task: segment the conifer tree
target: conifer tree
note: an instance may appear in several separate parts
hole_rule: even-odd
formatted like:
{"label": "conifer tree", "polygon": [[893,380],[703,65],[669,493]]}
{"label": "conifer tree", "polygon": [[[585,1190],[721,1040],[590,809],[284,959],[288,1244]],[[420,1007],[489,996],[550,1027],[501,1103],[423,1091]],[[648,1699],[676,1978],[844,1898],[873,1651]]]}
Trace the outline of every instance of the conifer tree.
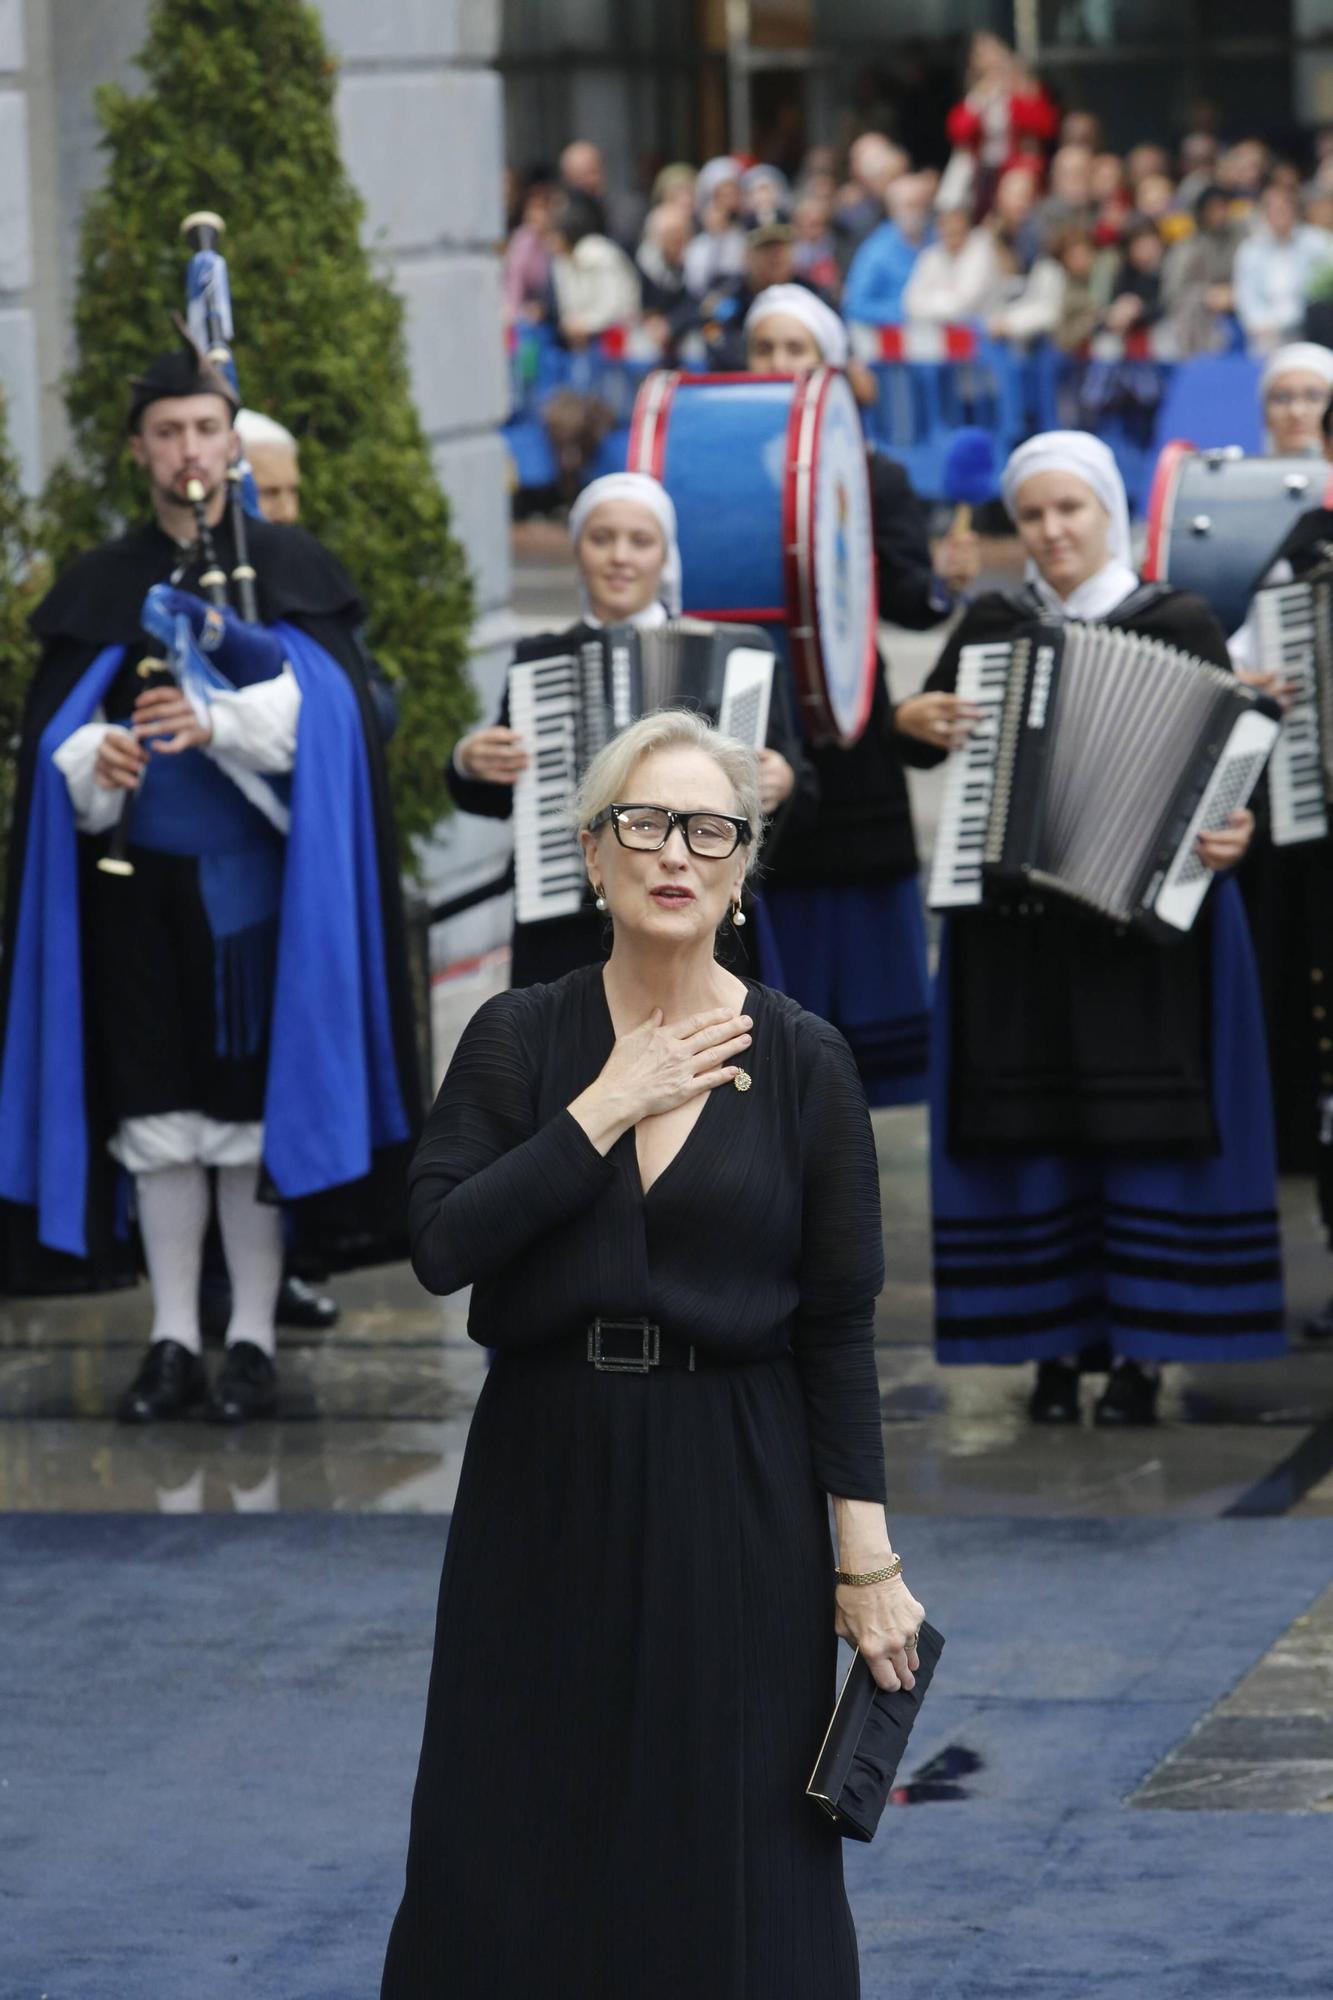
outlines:
{"label": "conifer tree", "polygon": [[364,207],[340,160],[334,109],[335,70],[315,8],[299,0],[152,0],[140,92],[107,85],[97,94],[108,170],[85,212],[75,319],[77,360],[65,389],[76,457],[52,476],[45,495],[44,542],[57,563],[143,515],[145,490],[125,446],[126,382],[150,354],[175,344],[169,315],[182,309],[186,251],[178,230],[184,215],[202,207],[222,214],[236,319],[235,355],[243,397],[293,430],[302,451],[302,522],[341,558],[370,608],[369,645],[399,693],[402,720],[389,752],[395,802],[403,835],[426,835],[448,806],[442,778],[447,749],[474,713],[465,665],[472,606],[470,582],[409,390],[401,301],[375,271],[359,237]]}
{"label": "conifer tree", "polygon": [[8,444],[5,403],[0,391],[0,886],[7,879],[8,845],[13,802],[16,742],[26,693],[37,658],[37,647],[26,622],[42,591],[44,574],[35,557],[30,506],[22,487],[18,464]]}

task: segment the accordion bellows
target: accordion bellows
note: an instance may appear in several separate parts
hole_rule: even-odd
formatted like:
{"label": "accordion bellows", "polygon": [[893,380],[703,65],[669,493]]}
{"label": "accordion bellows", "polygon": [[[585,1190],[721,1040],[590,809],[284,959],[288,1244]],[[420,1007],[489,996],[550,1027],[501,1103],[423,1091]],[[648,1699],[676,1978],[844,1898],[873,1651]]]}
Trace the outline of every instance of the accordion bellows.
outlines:
{"label": "accordion bellows", "polygon": [[1248,804],[1279,735],[1279,711],[1227,672],[1163,642],[1099,625],[1038,623],[1009,641],[963,648],[956,691],[982,708],[984,719],[949,763],[930,890],[931,907],[946,910],[1029,892],[1061,894],[1116,925],[1132,926],[1163,940],[1190,930],[1212,879],[1195,848],[1199,833],[1224,827],[1231,812]]}

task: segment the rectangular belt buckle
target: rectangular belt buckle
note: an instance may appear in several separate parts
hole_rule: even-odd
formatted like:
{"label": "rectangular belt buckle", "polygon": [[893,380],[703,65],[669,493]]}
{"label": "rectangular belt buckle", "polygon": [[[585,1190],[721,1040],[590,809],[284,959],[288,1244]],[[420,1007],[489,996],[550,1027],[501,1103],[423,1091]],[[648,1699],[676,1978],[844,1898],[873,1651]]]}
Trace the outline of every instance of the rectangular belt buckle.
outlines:
{"label": "rectangular belt buckle", "polygon": [[[588,1329],[587,1358],[599,1372],[613,1372],[646,1374],[660,1363],[660,1328],[646,1319],[621,1321],[607,1320],[598,1317]],[[611,1336],[613,1344],[617,1335],[632,1336],[639,1344],[639,1352],[607,1353],[603,1344],[606,1337]]]}

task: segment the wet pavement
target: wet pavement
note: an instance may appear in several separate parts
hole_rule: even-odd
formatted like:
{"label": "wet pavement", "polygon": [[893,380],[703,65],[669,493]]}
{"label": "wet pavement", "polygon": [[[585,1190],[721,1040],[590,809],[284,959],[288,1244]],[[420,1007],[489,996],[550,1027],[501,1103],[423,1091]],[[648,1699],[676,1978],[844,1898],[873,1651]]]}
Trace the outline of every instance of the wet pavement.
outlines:
{"label": "wet pavement", "polygon": [[[330,1333],[284,1335],[281,1348],[282,1402],[278,1421],[231,1433],[196,1419],[139,1433],[114,1426],[109,1411],[136,1364],[150,1321],[146,1286],[92,1299],[9,1301],[0,1304],[0,1509],[48,1511],[450,1511],[470,1413],[484,1376],[485,1356],[466,1336],[466,1295],[442,1302],[423,1294],[406,1265],[393,1265],[336,1279],[343,1318]],[[878,1308],[877,1338],[892,1514],[1047,1516],[1333,1514],[1333,1347],[1302,1342],[1298,1324],[1333,1284],[1333,1261],[1322,1247],[1305,1183],[1286,1185],[1284,1211],[1293,1326],[1293,1351],[1278,1363],[1169,1369],[1159,1425],[1149,1431],[1036,1430],[1025,1417],[1028,1369],[940,1369],[933,1360],[924,1113],[915,1109],[876,1113],[889,1278]]]}

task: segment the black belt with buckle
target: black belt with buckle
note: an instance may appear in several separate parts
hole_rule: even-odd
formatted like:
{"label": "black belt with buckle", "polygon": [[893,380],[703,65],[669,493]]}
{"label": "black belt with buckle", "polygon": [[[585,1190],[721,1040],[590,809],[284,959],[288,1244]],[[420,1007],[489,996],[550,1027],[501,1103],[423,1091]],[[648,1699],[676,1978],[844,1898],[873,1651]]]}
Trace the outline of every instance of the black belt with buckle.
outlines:
{"label": "black belt with buckle", "polygon": [[700,1360],[695,1347],[663,1334],[658,1325],[645,1319],[618,1320],[599,1317],[588,1327],[586,1338],[586,1360],[599,1372],[647,1375],[651,1370],[661,1367],[684,1368],[694,1373]]}

